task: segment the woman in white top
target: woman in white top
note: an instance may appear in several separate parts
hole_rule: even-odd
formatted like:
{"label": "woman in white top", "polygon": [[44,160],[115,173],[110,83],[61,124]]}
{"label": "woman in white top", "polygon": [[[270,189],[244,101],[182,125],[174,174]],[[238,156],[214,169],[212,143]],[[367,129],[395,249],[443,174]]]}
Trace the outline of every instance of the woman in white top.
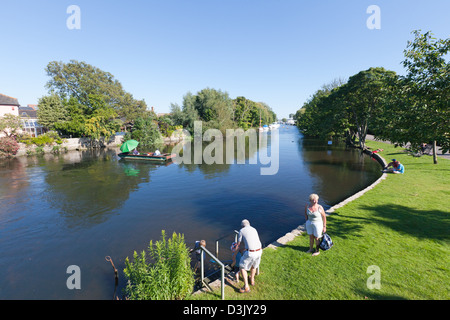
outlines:
{"label": "woman in white top", "polygon": [[[320,238],[322,237],[322,233],[326,231],[326,217],[325,212],[322,206],[318,204],[319,195],[315,194],[311,194],[309,198],[310,203],[305,206],[306,229],[308,234],[310,235],[310,249],[306,252],[311,253],[313,252],[312,256],[316,256],[320,253],[319,250]],[[315,252],[313,248],[314,240],[316,241],[316,247]]]}

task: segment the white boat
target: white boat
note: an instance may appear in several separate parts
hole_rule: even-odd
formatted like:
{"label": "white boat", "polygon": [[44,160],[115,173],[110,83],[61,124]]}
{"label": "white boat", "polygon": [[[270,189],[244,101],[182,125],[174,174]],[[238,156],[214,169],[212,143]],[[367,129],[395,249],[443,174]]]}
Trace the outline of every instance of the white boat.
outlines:
{"label": "white boat", "polygon": [[281,125],[277,123],[273,123],[269,125],[269,129],[271,130],[275,130],[279,128],[280,126]]}

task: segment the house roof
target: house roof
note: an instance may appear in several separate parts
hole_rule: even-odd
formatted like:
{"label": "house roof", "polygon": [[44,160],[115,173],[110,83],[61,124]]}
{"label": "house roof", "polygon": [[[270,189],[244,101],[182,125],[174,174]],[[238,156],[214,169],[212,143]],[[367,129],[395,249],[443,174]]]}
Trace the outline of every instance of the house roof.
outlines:
{"label": "house roof", "polygon": [[3,94],[0,94],[0,105],[16,106],[20,106],[17,99]]}
{"label": "house roof", "polygon": [[19,116],[23,118],[25,117],[32,118],[37,118],[37,111],[33,108],[28,106],[26,107],[19,107]]}

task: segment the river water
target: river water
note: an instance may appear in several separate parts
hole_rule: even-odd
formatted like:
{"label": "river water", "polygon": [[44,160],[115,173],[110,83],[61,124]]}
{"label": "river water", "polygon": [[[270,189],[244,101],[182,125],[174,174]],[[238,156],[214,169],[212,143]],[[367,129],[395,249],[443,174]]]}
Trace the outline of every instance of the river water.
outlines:
{"label": "river water", "polygon": [[[379,165],[368,156],[362,156],[359,150],[346,150],[343,146],[304,139],[294,126],[282,126],[279,130],[279,168],[275,175],[261,175],[261,164],[249,163],[257,154],[246,154],[246,164],[179,164],[157,165],[145,162],[118,159],[119,150],[107,149],[88,151],[73,151],[59,156],[25,157],[0,161],[0,299],[112,299],[115,291],[120,297],[125,281],[123,272],[125,258],[146,249],[150,240],[159,240],[164,229],[169,237],[174,232],[184,234],[187,245],[192,248],[196,240],[205,239],[209,250],[214,253],[216,239],[229,235],[240,228],[240,221],[246,217],[257,230],[264,245],[269,244],[304,222],[303,212],[310,193],[317,193],[320,197],[319,203],[328,208],[369,185],[381,175]],[[73,264],[80,268],[81,289],[69,290],[66,283],[71,274],[66,269]],[[232,236],[220,241],[220,259],[229,259]],[[105,256],[110,256],[119,271],[119,287],[115,288],[113,268]]]}

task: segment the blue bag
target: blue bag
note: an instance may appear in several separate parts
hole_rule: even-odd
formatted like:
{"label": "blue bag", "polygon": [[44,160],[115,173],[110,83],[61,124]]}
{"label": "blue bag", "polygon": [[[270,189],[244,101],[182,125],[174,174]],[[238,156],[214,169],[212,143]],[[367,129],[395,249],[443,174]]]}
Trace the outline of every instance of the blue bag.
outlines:
{"label": "blue bag", "polygon": [[333,243],[331,238],[327,233],[323,233],[323,236],[321,242],[319,246],[319,248],[325,251],[329,249],[333,246]]}

